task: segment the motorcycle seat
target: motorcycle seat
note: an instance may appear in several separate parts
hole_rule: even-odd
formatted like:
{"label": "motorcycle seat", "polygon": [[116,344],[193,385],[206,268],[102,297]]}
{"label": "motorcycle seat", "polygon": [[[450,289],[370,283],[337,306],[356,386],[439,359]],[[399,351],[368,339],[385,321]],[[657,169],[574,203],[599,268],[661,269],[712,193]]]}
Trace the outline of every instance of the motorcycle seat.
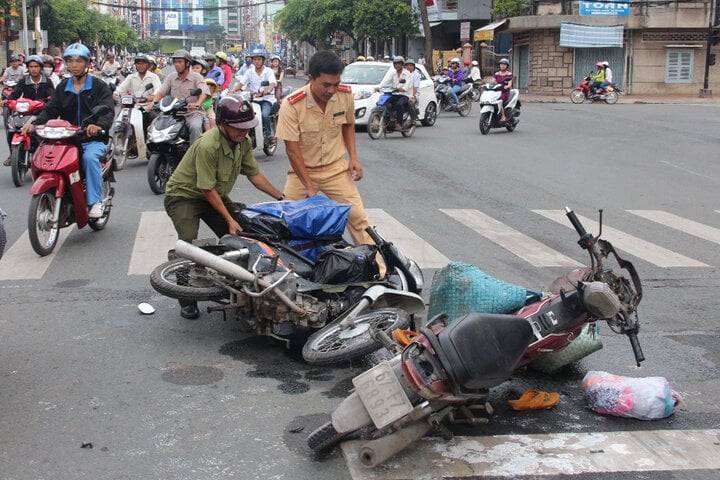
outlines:
{"label": "motorcycle seat", "polygon": [[[527,320],[513,315],[497,314],[469,313],[444,328],[436,337],[430,333],[429,339],[441,362],[456,385],[465,389],[474,390],[486,389],[498,385],[510,377],[534,337],[532,327]],[[428,336],[428,331],[422,332]]]}

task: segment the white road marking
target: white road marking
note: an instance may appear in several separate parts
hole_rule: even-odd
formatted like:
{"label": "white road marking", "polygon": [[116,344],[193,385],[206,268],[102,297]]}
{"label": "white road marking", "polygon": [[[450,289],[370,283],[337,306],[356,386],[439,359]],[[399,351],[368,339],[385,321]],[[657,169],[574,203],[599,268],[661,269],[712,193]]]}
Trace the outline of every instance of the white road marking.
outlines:
{"label": "white road marking", "polygon": [[167,251],[175,247],[177,235],[170,219],[165,211],[144,211],[141,216],[133,246],[128,272],[128,275],[149,275],[155,267],[167,259]]}
{"label": "white road marking", "polygon": [[[660,267],[708,267],[708,265],[628,234],[603,224],[603,237],[609,240],[618,249],[645,260]],[[532,210],[534,212],[569,228],[573,229],[563,210]],[[578,215],[578,217],[589,232],[597,232],[599,228],[598,223],[586,217]]]}
{"label": "white road marking", "polygon": [[448,442],[435,438],[424,437],[376,469],[368,469],[359,462],[358,451],[365,441],[355,440],[343,443],[342,448],[353,480],[437,479],[437,472],[442,472],[443,477],[459,478],[493,476],[515,478],[519,476],[573,475],[587,473],[641,472],[648,471],[681,471],[699,469],[720,470],[720,458],[717,454],[720,430],[657,430],[653,431],[635,431],[458,437]]}
{"label": "white road marking", "polygon": [[[27,229],[12,246],[11,248],[7,250],[0,261],[0,280],[13,280],[40,279],[46,272],[62,245],[69,235],[64,229],[60,229],[59,233],[59,237],[53,252],[47,256],[41,257],[32,249]],[[73,226],[67,228],[75,228]]]}
{"label": "white road marking", "polygon": [[630,213],[663,225],[714,243],[720,244],[720,229],[709,226],[666,212],[658,210],[626,210]]}
{"label": "white road marking", "polygon": [[440,211],[468,227],[536,267],[578,267],[583,265],[579,262],[555,250],[550,248],[534,239],[477,210],[469,209],[440,209]]}
{"label": "white road marking", "polygon": [[450,261],[449,259],[420,237],[411,230],[381,209],[366,209],[371,224],[376,226],[381,236],[397,245],[400,250],[407,256],[415,261],[422,268],[440,268],[446,266]]}

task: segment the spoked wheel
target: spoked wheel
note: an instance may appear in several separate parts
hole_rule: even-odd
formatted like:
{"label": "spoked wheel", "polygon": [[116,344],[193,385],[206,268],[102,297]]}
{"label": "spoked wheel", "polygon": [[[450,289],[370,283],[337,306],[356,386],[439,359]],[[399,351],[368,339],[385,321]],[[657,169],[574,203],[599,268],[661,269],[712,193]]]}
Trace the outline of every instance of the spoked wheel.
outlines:
{"label": "spoked wheel", "polygon": [[132,144],[130,137],[126,137],[123,133],[119,132],[114,134],[114,142],[115,146],[114,155],[116,168],[118,171],[123,169],[126,163],[129,154],[129,150]]}
{"label": "spoked wheel", "polygon": [[[97,231],[103,230],[107,224],[110,215],[111,209],[111,205],[105,203],[103,215],[99,218],[95,219],[89,219],[88,224],[92,230]],[[108,198],[112,189],[109,181],[105,180],[103,182],[103,199]]]}
{"label": "spoked wheel", "polygon": [[414,121],[411,126],[408,128],[401,130],[401,133],[403,137],[411,137],[414,133],[416,129],[416,124]]}
{"label": "spoked wheel", "polygon": [[435,124],[438,114],[437,103],[431,102],[426,106],[424,118],[420,121],[423,126],[432,126]]}
{"label": "spoked wheel", "polygon": [[340,433],[336,431],[331,422],[327,422],[311,433],[307,439],[307,443],[310,449],[316,454],[335,446],[344,438],[348,436],[351,432]]}
{"label": "spoked wheel", "polygon": [[409,324],[409,315],[403,310],[392,308],[375,310],[365,310],[357,316],[350,328],[343,328],[340,324],[344,317],[340,317],[324,328],[310,336],[303,348],[303,357],[309,364],[320,365],[337,363],[350,360],[371,353],[382,346],[372,338],[370,329],[371,325],[376,329],[382,330],[388,333],[397,328],[406,328]]}
{"label": "spoked wheel", "polygon": [[586,99],[584,92],[580,90],[573,90],[570,95],[570,98],[573,104],[580,104],[584,102]]}
{"label": "spoked wheel", "polygon": [[214,274],[203,267],[188,259],[176,259],[160,265],[153,270],[150,276],[150,282],[153,288],[161,294],[174,299],[202,301],[216,300],[227,297],[226,291],[214,281]]}
{"label": "spoked wheel", "polygon": [[482,113],[479,121],[479,125],[480,131],[483,135],[487,135],[490,131],[491,127],[492,115],[491,111]]}
{"label": "spoked wheel", "polygon": [[618,93],[614,91],[610,91],[605,94],[605,102],[608,104],[615,104],[618,100],[619,97]]}
{"label": "spoked wheel", "polygon": [[53,252],[59,237],[59,227],[57,221],[52,221],[56,198],[53,193],[47,191],[33,196],[31,200],[28,215],[28,229],[30,242],[33,249],[39,256],[45,256]]}
{"label": "spoked wheel", "polygon": [[24,185],[27,173],[30,167],[31,155],[29,151],[25,149],[24,145],[22,143],[12,147],[11,155],[11,173],[13,182],[16,187]]}
{"label": "spoked wheel", "polygon": [[382,135],[384,131],[383,119],[381,112],[372,112],[368,120],[367,129],[368,135],[373,139],[379,139]]}
{"label": "spoked wheel", "polygon": [[471,111],[472,106],[472,102],[470,100],[468,96],[466,96],[461,102],[459,106],[458,107],[458,112],[461,117],[465,117],[469,115]]}
{"label": "spoked wheel", "polygon": [[150,189],[156,194],[163,194],[167,183],[174,170],[174,166],[169,162],[167,156],[159,154],[152,154],[149,160],[147,170],[147,176]]}

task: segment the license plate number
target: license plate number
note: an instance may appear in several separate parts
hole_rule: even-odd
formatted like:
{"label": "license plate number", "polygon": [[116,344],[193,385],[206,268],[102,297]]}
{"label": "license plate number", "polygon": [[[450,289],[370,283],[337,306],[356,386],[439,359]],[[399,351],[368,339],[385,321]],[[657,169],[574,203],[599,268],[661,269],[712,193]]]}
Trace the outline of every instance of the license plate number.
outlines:
{"label": "license plate number", "polygon": [[376,427],[382,429],[411,412],[413,407],[389,364],[382,363],[353,379],[353,384]]}

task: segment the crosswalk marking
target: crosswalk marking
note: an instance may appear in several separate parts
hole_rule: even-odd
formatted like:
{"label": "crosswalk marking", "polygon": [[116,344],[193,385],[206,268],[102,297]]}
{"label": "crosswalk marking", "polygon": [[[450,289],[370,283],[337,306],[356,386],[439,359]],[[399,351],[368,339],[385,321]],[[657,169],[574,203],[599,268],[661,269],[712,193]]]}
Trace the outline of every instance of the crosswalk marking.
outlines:
{"label": "crosswalk marking", "polygon": [[[603,237],[611,240],[612,244],[620,250],[645,260],[660,267],[708,267],[708,265],[628,234],[603,224]],[[573,228],[563,210],[531,210],[534,212],[569,228]],[[586,217],[577,215],[588,231],[597,232],[599,228],[598,223]]]}
{"label": "crosswalk marking", "polygon": [[592,474],[617,474],[621,472],[643,472],[674,471],[679,478],[683,478],[682,470],[720,470],[720,458],[717,454],[719,430],[669,430],[534,434],[526,435],[522,434],[466,437],[458,435],[448,442],[436,437],[425,437],[388,461],[380,468],[368,469],[359,462],[359,448],[366,442],[358,439],[342,443],[341,447],[353,480],[394,480],[424,477],[421,473],[442,471],[443,478],[528,477],[536,478],[544,476]]}
{"label": "crosswalk marking", "polygon": [[177,240],[177,235],[170,219],[165,211],[144,211],[141,216],[133,247],[127,275],[148,275],[163,259],[167,259],[167,251],[174,248]]}
{"label": "crosswalk marking", "polygon": [[720,229],[705,225],[667,212],[656,210],[627,210],[628,212],[668,227],[682,231],[686,233],[714,243],[720,244]]}
{"label": "crosswalk marking", "polygon": [[552,249],[532,238],[479,211],[468,209],[440,209],[440,211],[468,227],[536,267],[578,267],[582,264]]}
{"label": "crosswalk marking", "polygon": [[450,261],[449,259],[412,231],[382,209],[366,209],[371,224],[377,226],[380,234],[389,241],[393,242],[404,254],[415,261],[422,268],[440,268],[446,266]]}
{"label": "crosswalk marking", "polygon": [[46,256],[41,257],[33,250],[29,240],[29,235],[27,229],[18,239],[9,250],[7,250],[0,261],[0,280],[19,280],[38,279],[42,278],[60,249],[62,245],[70,233],[60,229],[58,241],[52,253]]}

